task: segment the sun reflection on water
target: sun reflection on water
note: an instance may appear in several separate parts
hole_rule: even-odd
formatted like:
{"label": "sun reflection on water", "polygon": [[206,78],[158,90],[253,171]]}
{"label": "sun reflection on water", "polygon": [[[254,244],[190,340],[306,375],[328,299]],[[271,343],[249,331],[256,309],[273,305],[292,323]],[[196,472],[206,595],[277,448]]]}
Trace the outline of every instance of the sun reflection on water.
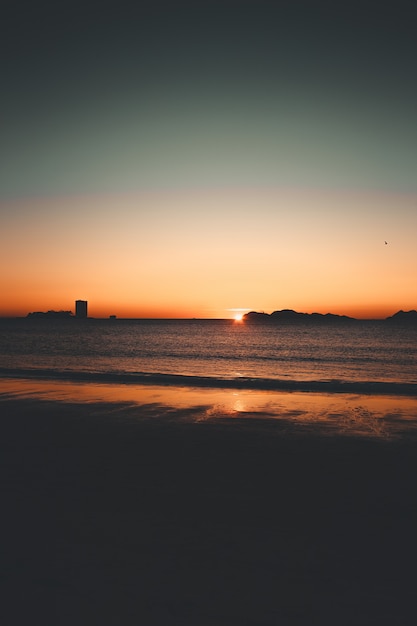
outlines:
{"label": "sun reflection on water", "polygon": [[17,398],[89,405],[97,404],[110,411],[115,404],[124,404],[131,417],[139,419],[146,414],[147,407],[153,406],[153,416],[162,418],[175,410],[178,418],[196,422],[238,418],[265,420],[284,421],[298,432],[304,428],[313,429],[316,434],[351,434],[387,438],[406,432],[417,432],[417,398],[407,397],[267,391],[177,387],[148,385],[94,384],[53,381],[39,381],[3,379],[0,383],[0,400],[8,400]]}

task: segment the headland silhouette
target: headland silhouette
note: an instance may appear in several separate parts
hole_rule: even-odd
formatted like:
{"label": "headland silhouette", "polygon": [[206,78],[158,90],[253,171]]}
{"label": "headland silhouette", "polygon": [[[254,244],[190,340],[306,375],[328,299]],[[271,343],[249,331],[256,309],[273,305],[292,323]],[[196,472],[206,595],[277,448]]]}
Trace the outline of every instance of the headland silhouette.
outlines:
{"label": "headland silhouette", "polygon": [[88,316],[88,302],[84,300],[75,300],[75,317],[72,311],[66,310],[58,310],[60,311],[51,310],[44,312],[40,311],[28,313],[26,317],[34,319],[71,319],[75,318],[80,319],[86,319]]}
{"label": "headland silhouette", "polygon": [[[243,321],[249,323],[257,323],[261,324],[266,323],[292,324],[297,323],[317,323],[321,324],[334,323],[354,323],[360,321],[356,318],[343,315],[329,313],[325,314],[319,313],[304,313],[295,311],[291,309],[275,310],[270,314],[263,312],[250,311],[243,316]],[[401,310],[391,316],[387,317],[384,321],[402,323],[407,323],[417,324],[417,310],[405,311]]]}

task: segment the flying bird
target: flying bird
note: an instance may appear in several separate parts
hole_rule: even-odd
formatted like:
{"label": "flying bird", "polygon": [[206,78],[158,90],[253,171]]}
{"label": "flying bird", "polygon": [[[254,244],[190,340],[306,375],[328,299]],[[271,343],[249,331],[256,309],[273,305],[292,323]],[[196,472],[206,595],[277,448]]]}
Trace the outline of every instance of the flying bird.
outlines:
{"label": "flying bird", "polygon": [[388,243],[389,242],[385,241],[385,245],[388,245]]}

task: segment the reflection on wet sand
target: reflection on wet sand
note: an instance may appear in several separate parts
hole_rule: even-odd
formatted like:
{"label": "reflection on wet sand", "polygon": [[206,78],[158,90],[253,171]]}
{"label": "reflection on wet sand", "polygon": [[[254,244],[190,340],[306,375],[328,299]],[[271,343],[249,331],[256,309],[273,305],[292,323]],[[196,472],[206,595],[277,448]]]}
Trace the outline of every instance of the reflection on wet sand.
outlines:
{"label": "reflection on wet sand", "polygon": [[417,398],[343,394],[330,394],[199,388],[142,385],[92,384],[48,381],[16,380],[2,380],[0,384],[0,397],[46,400],[70,403],[123,405],[124,410],[132,417],[150,416],[149,410],[152,406],[152,417],[163,417],[174,409],[177,418],[196,422],[216,420],[275,420],[285,424],[293,432],[303,432],[307,429],[314,429],[315,434],[355,434],[386,438],[417,432]]}

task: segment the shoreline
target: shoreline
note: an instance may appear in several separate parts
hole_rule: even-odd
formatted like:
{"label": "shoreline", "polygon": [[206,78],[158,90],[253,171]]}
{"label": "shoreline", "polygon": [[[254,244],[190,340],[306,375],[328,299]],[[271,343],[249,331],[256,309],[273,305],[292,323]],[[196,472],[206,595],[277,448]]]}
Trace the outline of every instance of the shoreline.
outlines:
{"label": "shoreline", "polygon": [[130,420],[158,419],[162,421],[172,421],[196,423],[230,422],[236,426],[245,423],[255,429],[268,425],[294,434],[301,433],[318,436],[345,436],[364,437],[387,440],[396,439],[417,439],[417,398],[412,397],[363,394],[271,391],[252,389],[238,389],[200,388],[186,386],[144,385],[76,382],[49,380],[0,379],[0,404],[24,401],[28,404],[43,401],[62,405],[84,405],[92,413],[98,410],[102,414],[118,413]]}
{"label": "shoreline", "polygon": [[61,386],[53,391],[34,386],[1,394],[1,493],[3,508],[3,587],[6,599],[2,608],[5,624],[16,626],[32,622],[68,626],[76,624],[171,626],[344,626],[371,624],[413,626],[416,618],[415,598],[417,545],[417,468],[416,441],[412,438],[365,437],[356,433],[325,432],[310,425],[296,426],[299,415],[271,419],[265,411],[221,413],[220,405],[194,402],[203,390],[178,390],[185,404],[160,402],[167,389],[142,390],[160,395],[153,398],[102,399],[105,393],[114,393],[114,389]]}

